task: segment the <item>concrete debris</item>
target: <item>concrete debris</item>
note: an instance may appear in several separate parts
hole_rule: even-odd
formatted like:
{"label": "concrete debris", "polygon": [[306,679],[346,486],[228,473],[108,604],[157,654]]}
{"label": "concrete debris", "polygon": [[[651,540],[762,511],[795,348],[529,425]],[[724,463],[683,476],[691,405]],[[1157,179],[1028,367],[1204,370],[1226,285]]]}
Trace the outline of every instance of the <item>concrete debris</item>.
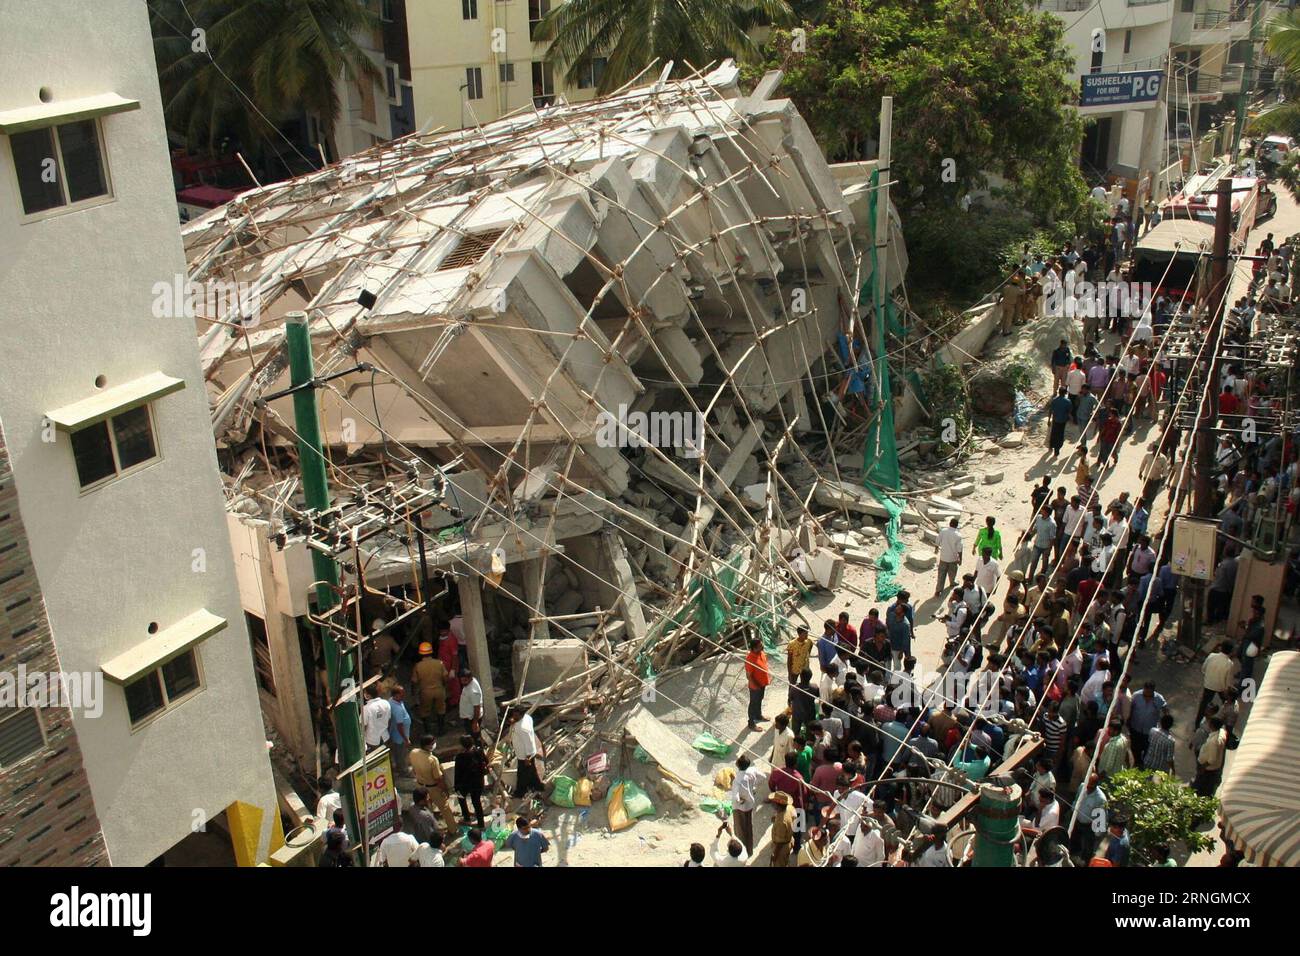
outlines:
{"label": "concrete debris", "polygon": [[1004,472],[1000,471],[989,471],[983,476],[983,480],[986,485],[996,484],[1001,482],[1004,478]]}
{"label": "concrete debris", "polygon": [[1003,448],[1009,449],[1020,448],[1024,443],[1025,437],[1024,432],[1014,431],[1008,433],[999,440],[998,444]]}
{"label": "concrete debris", "polygon": [[909,551],[906,555],[905,560],[908,566],[914,570],[921,571],[927,570],[932,568],[936,565],[937,557],[933,551]]}

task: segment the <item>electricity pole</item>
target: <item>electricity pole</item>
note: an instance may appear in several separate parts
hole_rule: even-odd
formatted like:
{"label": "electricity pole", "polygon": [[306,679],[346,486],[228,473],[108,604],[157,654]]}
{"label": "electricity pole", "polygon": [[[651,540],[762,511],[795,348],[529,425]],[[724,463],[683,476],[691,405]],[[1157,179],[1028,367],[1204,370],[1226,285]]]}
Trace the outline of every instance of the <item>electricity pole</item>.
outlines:
{"label": "electricity pole", "polygon": [[[1198,518],[1213,518],[1213,473],[1216,463],[1215,429],[1218,421],[1218,389],[1221,362],[1219,358],[1229,277],[1229,257],[1232,228],[1232,177],[1226,176],[1219,180],[1216,191],[1216,214],[1211,271],[1210,289],[1206,304],[1210,323],[1207,344],[1210,350],[1194,434],[1195,470],[1193,513]],[[1201,642],[1205,585],[1200,579],[1193,579],[1192,598],[1191,642],[1192,649],[1199,649]]]}
{"label": "electricity pole", "polygon": [[[287,313],[285,327],[299,456],[306,508],[321,515],[331,506],[322,447],[313,360],[307,314],[299,311]],[[365,751],[361,730],[357,688],[352,657],[341,650],[336,637],[328,629],[321,629],[331,709],[340,763],[343,768],[354,767],[364,762]],[[335,561],[318,549],[310,548],[316,585],[317,613],[322,617],[339,602],[339,570]],[[354,844],[361,841],[365,832],[360,809],[356,804],[354,782],[349,779],[341,794]],[[362,851],[358,864],[365,867],[367,853]],[[341,691],[348,695],[346,700],[339,700]]]}

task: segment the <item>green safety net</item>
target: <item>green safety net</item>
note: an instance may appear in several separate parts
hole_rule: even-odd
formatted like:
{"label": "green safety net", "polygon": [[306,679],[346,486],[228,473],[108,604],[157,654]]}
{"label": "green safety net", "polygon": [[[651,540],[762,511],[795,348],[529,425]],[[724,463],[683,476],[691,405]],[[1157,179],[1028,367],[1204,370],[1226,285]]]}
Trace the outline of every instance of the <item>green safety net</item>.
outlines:
{"label": "green safety net", "polygon": [[[767,651],[780,654],[783,647],[784,616],[779,612],[785,596],[769,588],[753,599],[744,599],[740,589],[745,552],[739,550],[721,563],[722,567],[714,574],[697,574],[692,582],[693,596],[676,614],[666,620],[654,639],[647,642],[637,659],[637,668],[645,679],[654,678],[653,651],[664,638],[669,636],[689,620],[695,620],[699,634],[716,641],[723,632],[738,625],[748,625],[762,640]],[[810,593],[800,582],[798,588],[801,599],[806,599]],[[769,543],[769,562],[775,562],[774,547]]]}
{"label": "green safety net", "polygon": [[[902,503],[887,493],[900,489],[900,476],[895,429],[892,387],[885,335],[887,330],[900,338],[907,333],[895,304],[888,298],[887,289],[876,285],[884,282],[883,269],[877,257],[877,247],[873,241],[871,248],[871,274],[859,293],[858,305],[872,305],[874,312],[872,347],[876,376],[873,384],[875,413],[867,432],[864,447],[863,483],[889,514],[884,536],[888,546],[876,564],[876,600],[888,600],[898,593],[897,574],[905,549],[900,532]],[[879,169],[871,175],[871,222],[875,224],[879,174]]]}

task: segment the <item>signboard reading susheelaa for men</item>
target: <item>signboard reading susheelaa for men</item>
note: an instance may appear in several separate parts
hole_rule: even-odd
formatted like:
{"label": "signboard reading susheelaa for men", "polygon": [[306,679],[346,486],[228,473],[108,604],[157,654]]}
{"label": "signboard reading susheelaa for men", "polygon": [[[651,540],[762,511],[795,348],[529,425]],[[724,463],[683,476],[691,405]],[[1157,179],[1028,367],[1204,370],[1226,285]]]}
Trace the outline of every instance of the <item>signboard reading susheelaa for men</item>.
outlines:
{"label": "signboard reading susheelaa for men", "polygon": [[1158,100],[1164,76],[1164,70],[1085,74],[1081,79],[1080,106],[1122,105],[1148,103],[1153,103]]}

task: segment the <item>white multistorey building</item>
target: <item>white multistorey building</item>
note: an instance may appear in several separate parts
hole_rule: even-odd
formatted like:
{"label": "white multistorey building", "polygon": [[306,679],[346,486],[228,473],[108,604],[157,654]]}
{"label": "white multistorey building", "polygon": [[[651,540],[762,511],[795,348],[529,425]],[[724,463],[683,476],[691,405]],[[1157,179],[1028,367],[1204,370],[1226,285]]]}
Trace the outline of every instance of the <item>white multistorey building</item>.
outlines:
{"label": "white multistorey building", "polygon": [[422,129],[456,129],[487,123],[515,110],[552,105],[559,97],[572,104],[593,99],[605,69],[604,57],[584,65],[583,74],[576,84],[567,83],[562,71],[544,62],[549,44],[535,41],[538,24],[561,0],[406,0],[406,10],[416,127]]}
{"label": "white multistorey building", "polygon": [[[1074,57],[1075,81],[1082,94],[1085,77],[1126,73],[1157,74],[1163,87],[1177,0],[1031,0],[1030,5],[1059,17],[1065,28],[1065,42]],[[1127,83],[1116,86],[1103,103],[1091,103],[1088,95],[1081,96],[1079,111],[1084,118],[1092,121],[1086,133],[1081,156],[1085,172],[1096,178],[1138,180],[1139,172],[1163,167],[1165,128],[1164,90],[1146,97],[1144,84]]]}
{"label": "white multistorey building", "polygon": [[[190,317],[159,314],[160,290],[185,273],[146,4],[133,0],[43,4],[0,0],[0,260],[4,265],[4,301],[0,332],[0,413],[12,474],[0,469],[0,490],[14,496],[25,540],[0,559],[0,593],[11,616],[15,586],[27,586],[26,606],[43,606],[57,666],[102,687],[102,708],[71,707],[71,723],[109,860],[116,865],[144,865],[163,855],[166,862],[262,862],[280,841],[280,827],[250,649],[234,573],[206,396]],[[0,795],[52,791],[33,812],[50,817],[34,834],[58,830],[60,778],[41,769],[58,758],[54,734],[65,740],[70,730],[52,709],[19,707],[0,714]],[[0,671],[15,667],[18,632],[11,619],[0,637]],[[31,786],[6,787],[19,773],[31,776]],[[0,831],[0,855],[8,852],[11,830]]]}

